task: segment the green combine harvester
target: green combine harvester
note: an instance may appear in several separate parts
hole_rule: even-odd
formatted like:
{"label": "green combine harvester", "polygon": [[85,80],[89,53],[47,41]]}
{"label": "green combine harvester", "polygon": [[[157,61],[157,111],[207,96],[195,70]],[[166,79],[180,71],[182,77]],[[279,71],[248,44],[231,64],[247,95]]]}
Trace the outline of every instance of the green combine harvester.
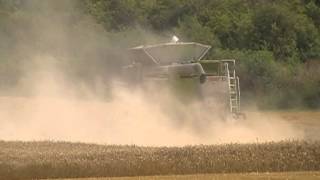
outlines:
{"label": "green combine harvester", "polygon": [[143,45],[135,47],[129,49],[130,59],[131,64],[123,68],[128,76],[128,73],[132,82],[161,81],[174,81],[176,83],[190,81],[194,83],[194,93],[198,94],[203,102],[210,107],[214,108],[220,112],[224,112],[226,116],[232,115],[232,117],[236,119],[244,117],[240,109],[240,85],[239,78],[236,74],[235,59],[211,60],[207,60],[203,59],[211,47],[211,46],[193,42],[178,42],[178,38],[174,36],[171,42],[151,45]]}

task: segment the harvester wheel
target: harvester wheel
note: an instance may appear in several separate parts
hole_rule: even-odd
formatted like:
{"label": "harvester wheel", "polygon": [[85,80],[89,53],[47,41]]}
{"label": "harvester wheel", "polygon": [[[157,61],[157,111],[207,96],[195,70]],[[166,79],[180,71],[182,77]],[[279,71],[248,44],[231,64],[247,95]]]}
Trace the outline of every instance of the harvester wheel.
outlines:
{"label": "harvester wheel", "polygon": [[245,120],[246,118],[246,114],[242,113],[236,113],[235,115],[234,113],[234,118],[237,120]]}

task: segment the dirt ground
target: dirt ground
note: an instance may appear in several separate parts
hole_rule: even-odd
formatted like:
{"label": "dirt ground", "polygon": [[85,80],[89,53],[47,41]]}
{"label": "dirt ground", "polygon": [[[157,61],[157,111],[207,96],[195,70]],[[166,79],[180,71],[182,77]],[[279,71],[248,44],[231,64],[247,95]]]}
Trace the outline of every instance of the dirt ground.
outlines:
{"label": "dirt ground", "polygon": [[298,129],[302,130],[304,133],[304,138],[308,140],[320,140],[320,110],[316,111],[317,110],[311,111],[295,111],[291,110],[293,111],[267,111],[263,113],[267,116],[276,116],[281,118],[288,122]]}
{"label": "dirt ground", "polygon": [[320,110],[306,111],[263,111],[255,110],[249,111],[243,110],[247,117],[245,120],[229,122],[224,121],[215,115],[216,111],[203,111],[196,106],[180,108],[181,104],[176,105],[175,115],[167,110],[171,108],[165,108],[154,106],[148,100],[140,98],[140,93],[136,96],[127,93],[123,93],[116,100],[109,102],[94,100],[85,100],[41,97],[37,98],[13,97],[0,97],[0,140],[18,140],[25,141],[52,140],[76,142],[82,142],[106,144],[130,144],[154,146],[177,146],[207,144],[232,143],[246,143],[271,141],[294,140],[320,140]]}
{"label": "dirt ground", "polygon": [[[193,179],[200,180],[297,180],[301,179],[308,180],[319,180],[320,178],[320,172],[284,172],[282,173],[252,173],[230,174],[206,174],[188,175],[184,175],[160,176],[156,176],[134,177],[130,177],[108,178],[81,178],[77,180],[195,180]],[[66,180],[72,180],[70,179],[63,179]]]}

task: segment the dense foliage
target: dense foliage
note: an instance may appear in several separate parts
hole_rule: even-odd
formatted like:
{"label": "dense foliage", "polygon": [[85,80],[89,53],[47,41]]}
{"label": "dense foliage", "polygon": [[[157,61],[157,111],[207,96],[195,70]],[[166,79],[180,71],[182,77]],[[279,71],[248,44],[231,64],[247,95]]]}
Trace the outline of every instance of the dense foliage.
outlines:
{"label": "dense foliage", "polygon": [[[145,43],[151,32],[158,35],[152,39],[156,41],[157,37],[169,37],[175,33],[182,41],[195,41],[212,45],[213,49],[206,59],[231,58],[238,59],[240,77],[242,81],[241,87],[244,101],[254,99],[260,107],[291,108],[299,108],[304,107],[313,108],[320,107],[320,16],[320,3],[316,0],[283,0],[279,1],[271,0],[174,0],[102,0],[68,1],[62,5],[55,5],[51,1],[27,0],[0,0],[0,6],[1,42],[14,42],[7,44],[1,44],[0,51],[1,64],[0,68],[2,81],[9,81],[7,69],[19,61],[17,57],[8,63],[6,52],[14,52],[11,47],[17,39],[12,40],[12,35],[9,27],[22,28],[29,24],[23,24],[29,18],[37,12],[50,6],[53,13],[45,11],[50,22],[53,16],[61,16],[68,17],[68,25],[81,28],[80,24],[84,22],[85,17],[93,17],[94,21],[103,27],[103,36],[108,36],[109,39],[117,40],[119,46],[123,43],[127,46]],[[73,52],[79,53],[76,57],[88,57],[81,49],[88,47],[83,44],[80,49],[77,43],[77,49],[69,48]],[[82,34],[84,42],[88,34]],[[25,32],[18,32],[24,37]],[[15,24],[22,23],[21,27]],[[9,79],[15,80],[11,75]],[[17,75],[20,70],[15,70]],[[98,69],[103,66],[97,65]],[[20,42],[21,37],[17,36]],[[89,53],[95,52],[92,49]]]}
{"label": "dense foliage", "polygon": [[184,40],[195,41],[210,44],[214,49],[207,58],[231,58],[238,59],[240,64],[240,75],[242,82],[241,87],[245,95],[244,99],[254,98],[260,107],[290,108],[295,107],[320,107],[320,74],[319,70],[320,46],[320,5],[318,1],[312,0],[259,1],[245,0],[229,0],[225,1],[217,0],[210,1],[204,0],[151,0],[137,1],[133,0],[115,1],[98,1],[87,1],[86,5],[90,7],[90,11],[108,31],[122,31],[138,26],[152,30],[158,33],[176,34]]}
{"label": "dense foliage", "polygon": [[128,146],[109,146],[88,144],[57,142],[2,142],[0,144],[0,177],[3,179],[28,179],[74,177],[92,177],[115,176],[131,176],[185,174],[209,173],[262,172],[306,171],[316,171],[320,170],[320,142],[312,142],[287,141],[275,143],[249,144],[237,144],[189,146],[183,147],[150,147]]}

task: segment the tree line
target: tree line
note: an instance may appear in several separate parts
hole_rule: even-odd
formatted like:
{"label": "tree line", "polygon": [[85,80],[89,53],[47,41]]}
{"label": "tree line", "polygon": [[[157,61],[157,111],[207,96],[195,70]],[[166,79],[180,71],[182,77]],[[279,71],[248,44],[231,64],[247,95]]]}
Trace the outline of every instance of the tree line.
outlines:
{"label": "tree line", "polygon": [[[233,58],[238,60],[238,72],[240,76],[243,99],[254,99],[260,108],[320,108],[320,2],[316,0],[229,0],[82,0],[70,0],[67,4],[53,6],[51,9],[59,10],[59,13],[72,19],[71,24],[83,20],[74,15],[80,12],[85,17],[90,17],[98,24],[109,39],[120,39],[136,33],[137,29],[141,29],[149,31],[160,36],[176,35],[184,41],[194,41],[211,45],[212,49],[206,58],[210,59]],[[26,7],[30,9],[42,8],[46,5],[53,5],[49,1],[29,0],[25,1],[17,0],[0,0],[0,24],[4,23],[9,14],[17,13]],[[138,36],[131,36],[132,40],[130,45],[140,42],[142,35]],[[28,1],[33,1],[33,6],[28,5]],[[0,61],[5,61],[3,54]]]}

